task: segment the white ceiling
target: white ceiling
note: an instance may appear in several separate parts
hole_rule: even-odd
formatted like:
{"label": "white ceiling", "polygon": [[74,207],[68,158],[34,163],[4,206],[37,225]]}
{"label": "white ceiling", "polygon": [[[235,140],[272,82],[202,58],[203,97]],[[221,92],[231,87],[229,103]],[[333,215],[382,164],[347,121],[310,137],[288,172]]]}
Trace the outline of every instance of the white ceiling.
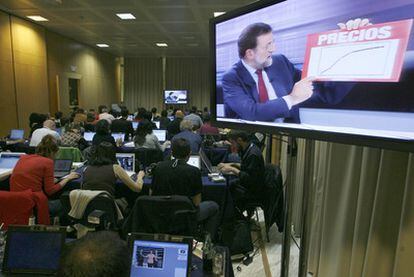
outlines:
{"label": "white ceiling", "polygon": [[[103,50],[118,56],[132,57],[141,56],[207,56],[209,31],[208,24],[209,18],[213,17],[213,12],[229,11],[253,2],[252,0],[0,0],[0,9],[23,18],[29,15],[40,15],[47,18],[49,22],[37,22],[48,29],[86,44],[94,46],[98,43],[106,43],[111,46]],[[115,13],[133,13],[137,20],[120,20]],[[154,46],[156,42],[168,42],[168,48],[164,49]]]}

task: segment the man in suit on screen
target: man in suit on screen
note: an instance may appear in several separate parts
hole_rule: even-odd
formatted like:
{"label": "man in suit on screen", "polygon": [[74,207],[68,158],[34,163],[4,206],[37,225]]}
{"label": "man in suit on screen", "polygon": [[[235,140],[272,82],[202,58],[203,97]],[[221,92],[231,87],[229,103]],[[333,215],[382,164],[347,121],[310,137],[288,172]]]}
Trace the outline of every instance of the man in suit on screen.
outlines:
{"label": "man in suit on screen", "polygon": [[255,121],[286,122],[300,123],[298,105],[313,102],[333,105],[340,102],[349,90],[350,86],[345,84],[339,86],[329,82],[317,84],[313,84],[313,78],[301,79],[301,73],[284,55],[272,55],[276,49],[271,26],[264,23],[255,23],[248,26],[243,30],[238,39],[238,49],[240,60],[228,71],[223,76],[222,83],[224,98],[225,113],[227,118],[236,118]]}

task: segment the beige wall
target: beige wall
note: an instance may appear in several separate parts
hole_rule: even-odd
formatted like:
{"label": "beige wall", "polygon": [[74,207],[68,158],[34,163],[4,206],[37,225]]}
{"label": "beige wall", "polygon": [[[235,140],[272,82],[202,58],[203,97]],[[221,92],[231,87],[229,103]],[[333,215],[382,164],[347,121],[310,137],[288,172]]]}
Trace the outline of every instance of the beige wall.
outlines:
{"label": "beige wall", "polygon": [[119,78],[120,63],[116,61],[115,57],[97,49],[87,46],[44,29],[43,27],[0,11],[0,119],[0,136],[7,135],[12,128],[24,128],[29,135],[29,115],[33,112],[54,114],[58,109],[66,113],[69,112],[68,77],[80,78],[79,102],[82,108],[96,108],[101,104],[109,105],[120,100]]}
{"label": "beige wall", "polygon": [[63,37],[55,33],[47,31],[46,35],[46,39],[48,50],[48,68],[50,92],[50,110],[53,113],[60,109],[66,115],[69,111],[68,78],[80,79],[79,98],[79,106],[86,109],[95,108],[102,103],[108,105],[119,102],[119,84],[117,81],[118,64],[114,56],[77,42],[68,38]]}
{"label": "beige wall", "polygon": [[0,12],[0,119],[1,117],[0,126],[0,137],[8,134],[9,130],[17,126],[18,124],[17,116],[16,97],[14,83],[12,52],[12,48],[10,32],[10,20],[7,14]]}
{"label": "beige wall", "polygon": [[44,28],[40,27],[20,18],[11,17],[11,23],[13,52],[15,81],[15,85],[17,104],[19,128],[24,128],[27,132],[29,129],[29,116],[31,112],[45,113],[49,112],[49,99],[47,77],[47,67],[46,52],[45,33]]}

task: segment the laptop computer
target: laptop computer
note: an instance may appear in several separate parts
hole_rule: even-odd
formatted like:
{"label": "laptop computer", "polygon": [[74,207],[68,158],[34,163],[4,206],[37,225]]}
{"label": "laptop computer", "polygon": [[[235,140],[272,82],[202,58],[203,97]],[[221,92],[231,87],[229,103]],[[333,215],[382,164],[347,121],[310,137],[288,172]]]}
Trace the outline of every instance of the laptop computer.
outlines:
{"label": "laptop computer", "polygon": [[1,152],[0,155],[0,168],[7,169],[13,169],[22,155],[26,155],[25,153],[11,152]]}
{"label": "laptop computer", "polygon": [[61,178],[69,174],[71,170],[72,166],[72,160],[68,159],[56,159],[54,162],[54,177],[57,178]]}
{"label": "laptop computer", "polygon": [[95,132],[84,132],[84,135],[83,136],[86,141],[91,142],[92,142],[93,138],[95,134]]}
{"label": "laptop computer", "polygon": [[172,276],[179,277],[185,277],[190,276],[191,271],[192,239],[191,237],[172,236],[167,235],[147,234],[134,233],[128,235],[128,242],[130,253],[130,271],[129,276],[152,277],[168,277]]}
{"label": "laptop computer", "polygon": [[220,173],[220,172],[216,166],[212,166],[211,162],[204,151],[202,147],[200,147],[199,154],[202,161],[205,166],[209,172],[210,173]]}
{"label": "laptop computer", "polygon": [[113,133],[111,134],[115,141],[115,142],[119,140],[122,140],[120,141],[124,142],[125,134],[126,133]]}
{"label": "laptop computer", "polygon": [[119,164],[128,174],[130,177],[135,174],[135,154],[133,153],[116,153],[116,157]]}
{"label": "laptop computer", "polygon": [[157,137],[159,142],[165,142],[166,140],[166,130],[153,130],[153,134]]}
{"label": "laptop computer", "polygon": [[134,130],[136,130],[138,128],[139,122],[133,121],[132,124]]}
{"label": "laptop computer", "polygon": [[50,226],[16,226],[10,225],[7,234],[4,258],[2,270],[6,275],[23,274],[27,274],[27,276],[50,275],[55,275],[58,271],[66,236],[65,228],[61,228]]}
{"label": "laptop computer", "polygon": [[10,133],[10,140],[19,140],[24,139],[24,130],[22,129],[12,129]]}
{"label": "laptop computer", "polygon": [[201,160],[199,155],[191,155],[188,161],[187,160],[187,164],[197,167],[199,169],[201,169]]}

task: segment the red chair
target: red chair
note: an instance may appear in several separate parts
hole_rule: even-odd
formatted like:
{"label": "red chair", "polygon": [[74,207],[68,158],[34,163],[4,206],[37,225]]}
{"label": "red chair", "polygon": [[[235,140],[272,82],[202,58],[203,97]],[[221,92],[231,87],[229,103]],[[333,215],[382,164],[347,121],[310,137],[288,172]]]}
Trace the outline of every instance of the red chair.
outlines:
{"label": "red chair", "polygon": [[33,213],[35,207],[37,211],[37,223],[40,224],[49,225],[50,221],[48,209],[47,197],[41,192],[33,192],[29,190],[18,192],[0,191],[0,224],[4,223],[3,229],[7,229],[9,224],[20,225],[28,225],[29,219]]}

